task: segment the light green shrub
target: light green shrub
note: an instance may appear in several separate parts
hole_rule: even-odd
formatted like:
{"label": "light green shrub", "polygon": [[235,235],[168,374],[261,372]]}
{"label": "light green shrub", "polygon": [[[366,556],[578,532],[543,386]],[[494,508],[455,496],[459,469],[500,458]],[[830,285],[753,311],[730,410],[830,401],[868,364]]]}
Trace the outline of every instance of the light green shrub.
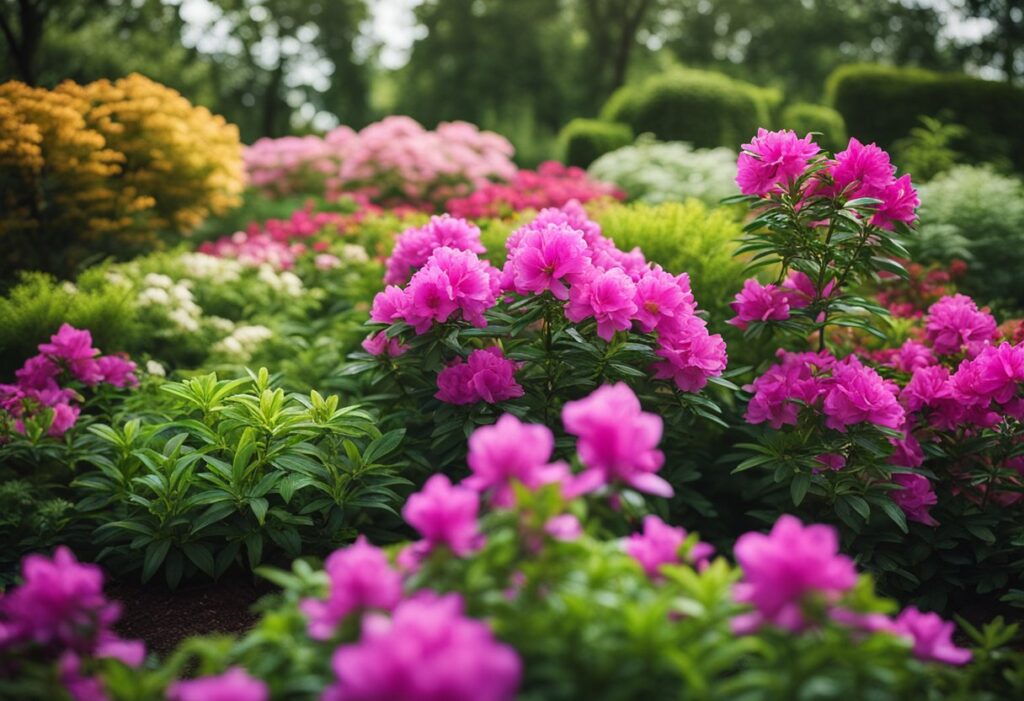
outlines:
{"label": "light green shrub", "polygon": [[794,130],[801,137],[810,132],[817,132],[822,135],[815,139],[820,145],[829,150],[838,151],[844,149],[847,142],[846,126],[842,116],[835,110],[826,106],[807,103],[794,103],[784,109],[781,119],[781,128]]}

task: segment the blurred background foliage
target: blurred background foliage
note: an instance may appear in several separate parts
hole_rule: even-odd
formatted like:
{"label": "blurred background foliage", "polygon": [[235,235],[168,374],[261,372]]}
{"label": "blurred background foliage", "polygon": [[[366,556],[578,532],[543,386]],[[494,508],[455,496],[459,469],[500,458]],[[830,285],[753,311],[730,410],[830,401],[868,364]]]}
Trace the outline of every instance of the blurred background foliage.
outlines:
{"label": "blurred background foliage", "polygon": [[[0,56],[0,79],[51,87],[68,78],[80,83],[138,72],[173,88],[238,125],[246,144],[262,136],[322,131],[340,122],[358,128],[387,113],[406,113],[430,127],[443,120],[464,119],[504,133],[516,144],[520,163],[532,165],[554,151],[558,130],[575,118],[593,118],[620,104],[605,105],[624,86],[639,86],[679,66],[717,72],[759,88],[754,114],[782,125],[828,124],[829,115],[806,108],[844,97],[826,94],[826,79],[840,66],[861,62],[974,74],[1015,85],[1024,79],[1024,0],[548,0],[0,0],[0,28],[5,46]],[[666,110],[664,99],[650,106]],[[802,110],[782,110],[800,102]]]}

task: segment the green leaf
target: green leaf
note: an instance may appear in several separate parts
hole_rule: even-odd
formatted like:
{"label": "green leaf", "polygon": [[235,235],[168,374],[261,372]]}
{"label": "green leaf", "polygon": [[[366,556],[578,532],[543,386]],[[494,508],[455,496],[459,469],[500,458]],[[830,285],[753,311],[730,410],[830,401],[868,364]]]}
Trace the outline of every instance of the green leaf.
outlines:
{"label": "green leaf", "polygon": [[147,546],[143,560],[142,579],[143,583],[148,582],[153,576],[164,561],[166,557],[171,544],[170,539],[161,539],[163,540],[153,541]]}
{"label": "green leaf", "polygon": [[404,428],[390,431],[373,441],[367,448],[363,454],[363,461],[367,464],[371,464],[376,462],[381,458],[389,454],[396,449],[404,437],[406,432]]}
{"label": "green leaf", "polygon": [[194,543],[185,543],[183,546],[184,553],[188,558],[198,569],[211,578],[215,576],[215,562],[212,554],[207,546]]}
{"label": "green leaf", "polygon": [[261,497],[257,497],[250,500],[249,504],[252,511],[257,518],[260,525],[264,524],[266,515],[269,505],[267,499]]}
{"label": "green leaf", "polygon": [[803,473],[798,473],[793,479],[790,484],[790,491],[794,505],[799,506],[805,497],[811,482],[810,475]]}

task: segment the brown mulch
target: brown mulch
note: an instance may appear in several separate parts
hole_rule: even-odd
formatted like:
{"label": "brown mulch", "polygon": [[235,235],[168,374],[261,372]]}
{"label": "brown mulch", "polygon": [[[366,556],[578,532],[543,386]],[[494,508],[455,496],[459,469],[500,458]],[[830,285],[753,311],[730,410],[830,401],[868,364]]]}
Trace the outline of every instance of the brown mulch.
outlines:
{"label": "brown mulch", "polygon": [[216,583],[186,586],[170,591],[160,585],[142,585],[136,581],[110,582],[105,589],[109,597],[122,603],[124,609],[115,630],[124,638],[141,639],[147,644],[147,650],[162,657],[167,655],[184,639],[192,636],[210,634],[240,634],[252,627],[259,618],[250,609],[261,598],[274,590],[274,586],[262,580],[253,581],[251,575],[229,573]]}

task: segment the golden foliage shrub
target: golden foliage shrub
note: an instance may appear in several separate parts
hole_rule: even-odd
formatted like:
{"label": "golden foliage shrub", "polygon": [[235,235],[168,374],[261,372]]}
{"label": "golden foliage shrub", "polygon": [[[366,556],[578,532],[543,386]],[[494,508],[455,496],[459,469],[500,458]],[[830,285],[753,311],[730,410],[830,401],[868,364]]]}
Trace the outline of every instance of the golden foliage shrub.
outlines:
{"label": "golden foliage shrub", "polygon": [[64,272],[90,254],[126,255],[157,244],[162,233],[189,233],[211,214],[220,214],[239,204],[244,184],[241,146],[237,128],[202,107],[196,107],[175,91],[137,74],[114,81],[102,80],[84,85],[66,82],[51,90],[10,82],[0,85],[0,258],[6,270],[29,267]]}

